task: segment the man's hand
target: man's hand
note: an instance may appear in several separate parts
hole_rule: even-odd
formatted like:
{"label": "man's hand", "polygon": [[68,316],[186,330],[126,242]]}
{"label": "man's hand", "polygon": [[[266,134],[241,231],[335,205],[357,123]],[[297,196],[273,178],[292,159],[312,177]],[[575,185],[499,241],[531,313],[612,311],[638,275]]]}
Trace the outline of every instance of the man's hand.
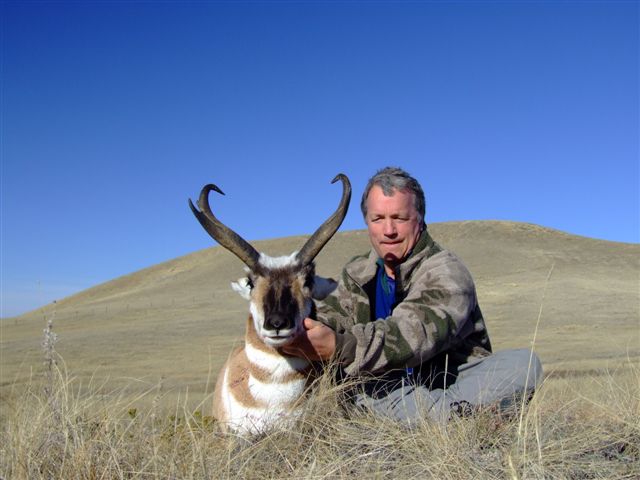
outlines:
{"label": "man's hand", "polygon": [[303,324],[305,330],[291,343],[281,348],[285,353],[296,357],[305,358],[312,361],[323,360],[328,360],[334,355],[336,344],[336,338],[334,330],[320,322],[306,317]]}

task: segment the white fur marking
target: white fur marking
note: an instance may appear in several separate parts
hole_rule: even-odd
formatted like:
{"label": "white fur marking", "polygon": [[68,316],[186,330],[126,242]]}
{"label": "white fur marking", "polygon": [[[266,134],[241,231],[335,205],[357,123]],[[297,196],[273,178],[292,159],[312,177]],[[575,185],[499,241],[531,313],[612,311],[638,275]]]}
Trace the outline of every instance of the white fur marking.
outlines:
{"label": "white fur marking", "polygon": [[258,433],[276,422],[280,417],[284,416],[285,412],[284,408],[272,408],[267,411],[262,408],[254,408],[245,406],[238,402],[228,388],[228,367],[224,372],[224,380],[221,395],[226,415],[225,423],[228,427],[241,434],[249,434]]}
{"label": "white fur marking", "polygon": [[291,404],[302,395],[306,386],[306,379],[300,379],[285,383],[265,383],[260,381],[251,375],[248,380],[248,384],[251,394],[256,400],[269,406],[269,407],[286,404]]}
{"label": "white fur marking", "polygon": [[281,268],[297,264],[298,263],[297,256],[298,252],[296,251],[291,254],[287,256],[272,257],[267,255],[263,253],[260,253],[259,263],[265,267],[269,269],[274,269]]}
{"label": "white fur marking", "polygon": [[231,282],[231,286],[233,290],[239,294],[243,299],[250,301],[251,288],[249,286],[249,280],[247,277],[239,278],[236,282]]}
{"label": "white fur marking", "polygon": [[274,380],[278,380],[292,373],[303,370],[310,364],[306,359],[295,357],[285,357],[275,353],[271,354],[255,348],[249,344],[245,344],[245,353],[250,362],[269,372],[274,378]]}
{"label": "white fur marking", "polygon": [[225,416],[231,417],[231,403],[233,400],[232,396],[228,389],[228,373],[229,369],[228,367],[224,369],[224,376],[223,380],[222,385],[221,399],[223,403],[223,411],[225,412]]}

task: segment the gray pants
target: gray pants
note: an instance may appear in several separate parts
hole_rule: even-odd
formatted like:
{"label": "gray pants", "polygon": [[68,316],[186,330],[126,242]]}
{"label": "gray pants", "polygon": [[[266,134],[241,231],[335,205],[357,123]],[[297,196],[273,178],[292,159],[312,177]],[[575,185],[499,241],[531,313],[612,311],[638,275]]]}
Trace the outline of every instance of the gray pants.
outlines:
{"label": "gray pants", "polygon": [[499,351],[487,357],[459,366],[456,382],[444,389],[429,389],[423,385],[406,382],[385,396],[375,398],[363,393],[357,395],[355,399],[356,405],[366,408],[377,414],[411,424],[425,415],[438,422],[446,423],[453,413],[462,413],[489,406],[502,410],[507,409],[531,394],[542,381],[542,367],[538,356],[529,349]]}

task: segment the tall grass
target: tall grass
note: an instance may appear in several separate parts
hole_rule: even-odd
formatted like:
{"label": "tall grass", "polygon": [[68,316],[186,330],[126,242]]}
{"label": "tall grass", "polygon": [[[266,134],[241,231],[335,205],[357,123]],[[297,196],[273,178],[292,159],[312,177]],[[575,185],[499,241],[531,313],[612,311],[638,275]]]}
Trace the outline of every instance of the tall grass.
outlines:
{"label": "tall grass", "polygon": [[630,360],[614,371],[603,370],[585,377],[563,378],[550,375],[529,404],[522,407],[520,414],[504,417],[486,412],[467,418],[457,418],[442,426],[426,420],[409,429],[389,419],[382,419],[350,409],[341,401],[342,387],[334,386],[327,376],[321,378],[305,404],[305,412],[293,428],[246,439],[223,434],[214,420],[202,413],[205,408],[189,409],[186,396],[168,410],[159,400],[163,393],[159,385],[131,400],[125,389],[104,393],[108,385],[93,382],[84,386],[67,371],[63,360],[55,352],[55,335],[49,322],[43,344],[45,352],[44,376],[35,376],[25,388],[4,399],[0,437],[0,477],[6,479],[263,479],[274,478],[330,479],[337,478],[532,479],[640,479],[640,366]]}

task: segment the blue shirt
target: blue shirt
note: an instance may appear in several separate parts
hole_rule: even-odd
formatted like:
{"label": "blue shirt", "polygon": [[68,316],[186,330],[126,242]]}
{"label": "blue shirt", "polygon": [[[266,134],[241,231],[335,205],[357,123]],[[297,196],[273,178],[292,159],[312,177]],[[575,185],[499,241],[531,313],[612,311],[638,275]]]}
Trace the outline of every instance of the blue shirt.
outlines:
{"label": "blue shirt", "polygon": [[[396,301],[396,284],[395,279],[388,276],[384,267],[383,259],[378,259],[377,263],[378,267],[376,281],[375,311],[376,315],[376,319],[385,319],[391,315]],[[413,368],[407,367],[405,370],[407,376],[411,376],[413,373]]]}
{"label": "blue shirt", "polygon": [[376,303],[375,307],[376,319],[384,319],[391,315],[395,304],[396,284],[395,280],[387,275],[385,270],[382,258],[377,260],[378,267],[376,283]]}

